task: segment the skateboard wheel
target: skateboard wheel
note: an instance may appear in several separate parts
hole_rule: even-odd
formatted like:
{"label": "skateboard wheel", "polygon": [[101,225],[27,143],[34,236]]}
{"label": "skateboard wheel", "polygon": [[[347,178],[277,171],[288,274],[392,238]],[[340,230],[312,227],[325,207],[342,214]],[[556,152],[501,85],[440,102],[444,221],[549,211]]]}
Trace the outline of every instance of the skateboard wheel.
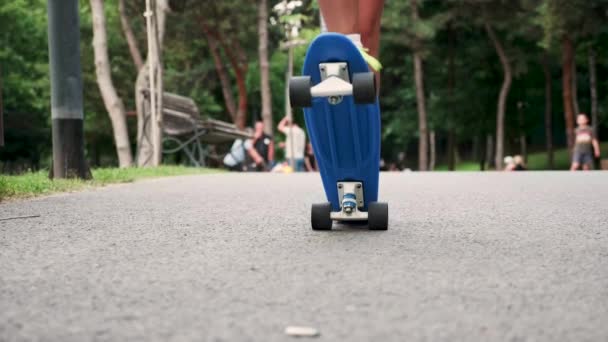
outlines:
{"label": "skateboard wheel", "polygon": [[332,226],[332,221],[330,216],[331,214],[331,203],[327,202],[328,203],[323,203],[313,204],[311,210],[311,224],[313,230],[331,230]]}
{"label": "skateboard wheel", "polygon": [[312,105],[311,84],[311,80],[310,76],[297,76],[291,78],[289,84],[289,99],[292,107],[296,108],[299,107],[311,107]]}
{"label": "skateboard wheel", "polygon": [[376,99],[376,93],[375,76],[373,72],[365,72],[361,73],[354,73],[352,78],[353,94],[354,100],[356,104],[368,104],[375,103]]}
{"label": "skateboard wheel", "polygon": [[368,226],[370,230],[388,230],[388,204],[383,202],[370,202],[368,205]]}

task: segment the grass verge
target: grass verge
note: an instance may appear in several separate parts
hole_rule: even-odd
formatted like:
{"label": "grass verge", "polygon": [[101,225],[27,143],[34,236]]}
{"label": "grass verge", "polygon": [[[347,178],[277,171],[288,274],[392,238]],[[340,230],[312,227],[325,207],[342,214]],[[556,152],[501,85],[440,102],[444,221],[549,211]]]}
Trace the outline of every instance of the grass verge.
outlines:
{"label": "grass verge", "polygon": [[92,170],[93,179],[87,181],[72,179],[65,179],[49,180],[47,171],[32,172],[20,175],[0,175],[0,201],[11,198],[25,198],[60,192],[74,191],[88,187],[99,186],[116,183],[125,183],[134,181],[140,179],[184,175],[207,174],[221,172],[220,170],[199,168],[195,168],[180,166],[163,166],[156,168],[129,168],[125,169],[111,168],[101,168]]}
{"label": "grass verge", "polygon": [[[529,170],[548,170],[548,161],[546,152],[538,152],[536,153],[532,153],[528,155],[528,161],[527,165]],[[570,166],[570,156],[566,148],[554,150],[554,170],[568,170]],[[456,165],[456,171],[479,171],[479,163],[468,161],[464,161]],[[600,144],[600,149],[603,153],[604,156],[608,155],[608,142]],[[437,166],[435,170],[438,171],[448,171],[447,165],[442,164]]]}

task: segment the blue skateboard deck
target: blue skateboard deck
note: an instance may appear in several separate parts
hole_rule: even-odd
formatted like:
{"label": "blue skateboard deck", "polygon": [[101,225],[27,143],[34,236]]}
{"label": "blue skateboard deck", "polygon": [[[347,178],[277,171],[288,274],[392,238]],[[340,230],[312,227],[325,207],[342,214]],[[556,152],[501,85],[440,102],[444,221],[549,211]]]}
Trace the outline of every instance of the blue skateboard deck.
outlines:
{"label": "blue skateboard deck", "polygon": [[[317,97],[312,100],[312,106],[304,108],[305,122],[318,164],[327,199],[331,203],[332,211],[339,211],[341,207],[338,194],[337,183],[345,181],[352,182],[362,182],[364,202],[363,210],[367,210],[369,203],[378,200],[379,167],[380,157],[380,113],[378,100],[371,104],[355,104],[353,95],[344,96],[339,104],[331,104],[328,98]],[[321,80],[320,63],[337,62],[347,62],[350,80],[354,73],[370,72],[368,66],[358,49],[350,39],[343,35],[334,33],[326,33],[318,36],[309,46],[303,68],[303,76],[310,76],[312,86],[319,84]]]}

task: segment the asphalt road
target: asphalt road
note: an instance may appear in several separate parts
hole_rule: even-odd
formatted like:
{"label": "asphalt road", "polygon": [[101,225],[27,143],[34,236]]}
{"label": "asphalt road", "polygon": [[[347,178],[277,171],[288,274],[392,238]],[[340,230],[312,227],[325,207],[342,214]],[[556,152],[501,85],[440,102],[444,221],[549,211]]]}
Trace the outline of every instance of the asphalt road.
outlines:
{"label": "asphalt road", "polygon": [[223,174],[159,179],[37,199],[0,204],[0,218],[33,214],[41,217],[0,222],[0,341],[25,340],[64,341],[106,340],[279,341],[293,340],[283,332],[290,325],[312,326],[320,331],[319,341],[608,341],[608,173],[426,173],[382,174],[380,196],[390,204],[390,229],[385,232],[371,232],[361,228],[342,227],[330,232],[312,232],[309,227],[309,204],[323,199],[318,175]]}

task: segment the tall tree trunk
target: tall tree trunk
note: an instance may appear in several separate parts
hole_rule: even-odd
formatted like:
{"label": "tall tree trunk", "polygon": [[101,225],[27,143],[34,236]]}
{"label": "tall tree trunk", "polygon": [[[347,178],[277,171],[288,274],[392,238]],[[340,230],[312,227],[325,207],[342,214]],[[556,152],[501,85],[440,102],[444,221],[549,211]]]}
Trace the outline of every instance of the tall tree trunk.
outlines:
{"label": "tall tree trunk", "polygon": [[545,137],[547,153],[548,168],[553,170],[554,166],[554,161],[552,121],[552,81],[549,58],[547,51],[542,56],[542,64],[545,81],[545,113],[544,117],[545,129]]}
{"label": "tall tree trunk", "polygon": [[3,82],[2,73],[2,68],[0,64],[0,147],[3,147],[5,143],[4,134],[4,122],[3,103],[3,85],[2,80]]}
{"label": "tall tree trunk", "polygon": [[429,141],[430,153],[429,170],[432,171],[434,170],[436,162],[436,141],[435,130],[431,130],[429,133]]}
{"label": "tall tree trunk", "polygon": [[258,5],[258,30],[259,42],[258,46],[260,70],[260,83],[262,107],[261,114],[264,125],[264,129],[265,133],[272,136],[274,126],[272,112],[272,103],[270,83],[270,78],[268,54],[268,5],[267,0],[259,0]]}
{"label": "tall tree trunk", "polygon": [[492,135],[488,134],[486,138],[486,154],[485,161],[486,159],[488,165],[488,169],[489,169],[495,166],[494,163],[494,139]]}
{"label": "tall tree trunk", "polygon": [[496,138],[495,168],[498,170],[503,168],[504,144],[504,125],[506,109],[506,103],[512,80],[512,72],[509,60],[503,47],[489,23],[486,20],[485,24],[485,28],[489,37],[492,42],[499,57],[503,70],[503,81],[499,95],[497,107]]}
{"label": "tall tree trunk", "polygon": [[119,11],[121,23],[122,30],[127,42],[131,56],[137,70],[141,70],[144,64],[142,56],[140,50],[139,50],[137,41],[130,25],[124,2],[126,0],[119,0]]}
{"label": "tall tree trunk", "polygon": [[568,35],[564,35],[562,42],[562,93],[564,106],[565,126],[566,130],[567,144],[571,153],[574,143],[574,116],[572,78],[572,65],[574,58],[574,45],[571,39]]}
{"label": "tall tree trunk", "polygon": [[518,113],[519,129],[520,135],[519,139],[520,147],[520,154],[527,164],[527,156],[528,158],[527,149],[526,131],[525,126],[525,112],[524,114],[525,105],[522,101],[518,101]]}
{"label": "tall tree trunk", "polygon": [[[418,153],[419,161],[418,165],[419,171],[427,171],[428,167],[428,141],[427,116],[424,89],[424,79],[422,63],[422,59],[420,51],[420,42],[416,38],[414,49],[414,69],[416,89],[417,108],[418,112],[419,130],[419,146]],[[419,19],[417,0],[411,0],[412,21],[415,25]]]}
{"label": "tall tree trunk", "polygon": [[243,129],[246,127],[247,119],[247,95],[246,78],[248,66],[246,59],[246,55],[237,41],[233,40],[231,45],[228,45],[228,43],[223,35],[218,34],[217,37],[219,42],[223,48],[234,71],[237,85],[238,101],[238,107],[237,107],[235,123],[238,128]]}
{"label": "tall tree trunk", "polygon": [[213,58],[216,71],[221,87],[225,105],[233,123],[236,123],[236,103],[232,92],[232,88],[230,78],[220,55],[219,46],[214,34],[213,35],[208,27],[199,17],[201,28],[206,38],[211,54]]}
{"label": "tall tree trunk", "polygon": [[479,151],[477,157],[476,155],[478,162],[479,160],[479,170],[481,171],[485,171],[486,163],[486,156],[487,152],[486,150],[487,146],[484,142],[483,140],[483,136],[477,136],[476,138],[480,147],[479,146]]}
{"label": "tall tree trunk", "polygon": [[573,52],[572,67],[572,99],[574,112],[575,116],[580,113],[581,113],[580,108],[578,102],[578,93],[577,74],[576,55],[576,51]]}
{"label": "tall tree trunk", "polygon": [[451,105],[451,110],[448,114],[448,122],[447,155],[448,171],[455,171],[455,159],[456,137],[454,122],[454,113],[450,112],[456,108],[454,101],[455,83],[455,65],[454,61],[455,57],[455,33],[451,21],[448,25],[448,35],[449,39],[448,54],[448,94]]}
{"label": "tall tree trunk", "polygon": [[107,48],[106,22],[104,10],[103,0],[90,0],[92,13],[93,29],[93,43],[97,81],[105,106],[111,120],[113,128],[113,133],[120,167],[122,168],[131,166],[133,161],[131,151],[126,121],[126,117],[123,103],[116,91],[111,78],[111,70]]}
{"label": "tall tree trunk", "polygon": [[594,136],[599,139],[598,136],[598,106],[597,83],[596,58],[596,53],[594,48],[590,45],[588,58],[589,60],[589,71],[590,87],[591,109],[591,119]]}
{"label": "tall tree trunk", "polygon": [[247,71],[239,68],[235,70],[237,85],[237,89],[239,97],[238,107],[236,115],[236,126],[241,129],[245,128],[247,124],[247,98],[246,75]]}
{"label": "tall tree trunk", "polygon": [[[155,159],[160,161],[162,152],[160,148],[155,157],[154,152],[154,143],[160,144],[162,137],[162,116],[159,118],[160,122],[153,123],[151,119],[151,110],[149,101],[149,97],[154,90],[160,94],[159,89],[162,89],[162,77],[158,77],[162,72],[162,58],[160,58],[163,46],[165,27],[164,29],[166,14],[169,10],[167,0],[155,0],[156,5],[153,9],[157,26],[156,34],[157,38],[156,51],[152,51],[158,56],[158,68],[156,70],[156,75],[159,83],[155,90],[150,89],[149,64],[150,56],[148,56],[138,74],[135,86],[135,94],[138,123],[137,144],[137,166],[154,166]],[[158,96],[159,101],[156,106],[162,109],[162,96]],[[152,125],[157,125],[157,136],[153,136],[153,132]]]}

